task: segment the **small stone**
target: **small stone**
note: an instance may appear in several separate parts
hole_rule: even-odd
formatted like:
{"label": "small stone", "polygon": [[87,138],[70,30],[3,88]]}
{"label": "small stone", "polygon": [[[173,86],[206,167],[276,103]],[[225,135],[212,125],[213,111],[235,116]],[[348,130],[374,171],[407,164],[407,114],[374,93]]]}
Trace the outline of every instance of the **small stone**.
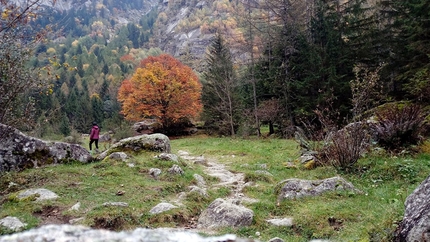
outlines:
{"label": "small stone", "polygon": [[106,202],[101,205],[106,206],[112,206],[123,207],[127,207],[129,206],[128,203],[122,202]]}
{"label": "small stone", "polygon": [[78,211],[80,209],[81,203],[79,202],[77,203],[70,208],[69,210],[74,211]]}

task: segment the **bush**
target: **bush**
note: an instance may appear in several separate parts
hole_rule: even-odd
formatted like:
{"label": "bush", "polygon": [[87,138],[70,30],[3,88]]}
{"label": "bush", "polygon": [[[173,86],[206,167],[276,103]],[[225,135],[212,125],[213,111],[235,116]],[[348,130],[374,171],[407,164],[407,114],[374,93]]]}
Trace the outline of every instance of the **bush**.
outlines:
{"label": "bush", "polygon": [[407,105],[391,104],[376,111],[375,115],[376,121],[370,126],[380,146],[392,152],[397,152],[404,148],[407,148],[412,145],[417,145],[422,139],[421,135],[424,131],[425,115],[420,106],[412,104]]}
{"label": "bush", "polygon": [[320,166],[331,165],[337,169],[345,170],[349,170],[368,149],[370,145],[370,136],[368,131],[368,127],[367,123],[358,122],[352,123],[339,130],[334,130],[325,134],[319,133],[323,136],[322,138],[309,140],[305,135],[303,130],[299,129],[296,132],[296,139],[304,150],[301,151],[304,153],[308,153],[314,155],[316,159],[316,164]]}
{"label": "bush", "polygon": [[331,133],[327,136],[325,140],[321,150],[318,151],[317,158],[318,162],[324,165],[328,164],[340,169],[345,170],[349,170],[368,149],[370,144],[370,136],[367,129],[367,125],[364,123],[357,122],[348,125],[342,129]]}
{"label": "bush", "polygon": [[71,132],[70,136],[64,137],[63,141],[67,143],[74,144],[82,144],[82,135],[75,130],[71,130],[73,131]]}

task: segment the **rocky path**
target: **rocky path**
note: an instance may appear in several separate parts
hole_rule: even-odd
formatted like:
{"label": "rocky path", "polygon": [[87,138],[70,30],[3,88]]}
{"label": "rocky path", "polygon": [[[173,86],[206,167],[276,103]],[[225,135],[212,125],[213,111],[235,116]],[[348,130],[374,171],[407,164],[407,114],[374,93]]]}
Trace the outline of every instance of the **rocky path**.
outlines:
{"label": "rocky path", "polygon": [[244,196],[243,189],[247,186],[253,185],[250,183],[246,183],[244,173],[234,173],[228,170],[228,166],[219,162],[214,159],[207,159],[201,156],[190,156],[189,152],[183,151],[178,151],[179,155],[182,159],[196,163],[204,164],[204,170],[207,175],[218,178],[220,182],[211,186],[210,189],[215,189],[223,187],[227,187],[230,188],[231,192],[229,196],[226,199],[241,203],[251,203],[258,202],[258,200]]}

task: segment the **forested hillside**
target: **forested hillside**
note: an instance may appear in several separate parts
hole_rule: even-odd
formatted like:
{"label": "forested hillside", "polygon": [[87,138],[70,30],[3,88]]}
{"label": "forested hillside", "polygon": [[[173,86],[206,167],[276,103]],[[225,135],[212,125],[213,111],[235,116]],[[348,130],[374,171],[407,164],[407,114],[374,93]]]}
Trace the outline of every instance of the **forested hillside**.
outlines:
{"label": "forested hillside", "polygon": [[[67,3],[61,0],[50,4],[38,0],[44,6],[31,13],[24,24],[34,30],[44,29],[45,36],[33,46],[27,67],[33,69],[50,69],[44,75],[51,80],[48,91],[30,93],[35,102],[36,125],[32,129],[39,136],[60,132],[67,136],[74,130],[85,134],[92,120],[101,123],[105,130],[117,127],[123,119],[117,99],[118,89],[122,82],[133,74],[140,61],[149,56],[166,52],[195,69],[203,85],[202,100],[204,109],[201,117],[208,130],[227,135],[240,135],[259,134],[260,124],[270,124],[270,132],[285,137],[292,136],[295,125],[321,129],[328,125],[339,126],[371,116],[379,105],[395,101],[409,101],[424,109],[429,105],[429,57],[426,51],[429,46],[429,3],[423,0],[412,3],[395,0],[367,1],[363,0],[325,1],[316,0],[296,1],[263,0],[259,1],[224,0],[208,1],[187,0],[137,1],[120,2],[105,0]],[[11,19],[11,12],[21,10],[2,3],[2,27]],[[3,28],[2,33],[21,30]]]}

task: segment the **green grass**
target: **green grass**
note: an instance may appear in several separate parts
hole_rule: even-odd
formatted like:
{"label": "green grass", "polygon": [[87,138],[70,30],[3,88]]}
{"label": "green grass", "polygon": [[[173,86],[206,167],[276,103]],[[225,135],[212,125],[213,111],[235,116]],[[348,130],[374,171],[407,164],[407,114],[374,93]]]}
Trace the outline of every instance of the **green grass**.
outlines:
{"label": "green grass", "polygon": [[[300,168],[286,168],[285,162],[294,161],[298,156],[298,147],[294,141],[277,139],[242,139],[196,136],[188,138],[171,140],[172,153],[184,150],[195,156],[201,155],[227,165],[231,171],[245,173],[245,179],[255,185],[244,188],[244,192],[248,197],[259,199],[258,203],[244,204],[255,212],[252,226],[236,229],[230,228],[220,229],[219,234],[234,233],[242,237],[255,237],[256,231],[261,233],[260,241],[266,241],[274,237],[280,237],[286,241],[307,241],[313,238],[319,238],[337,241],[389,241],[396,226],[403,216],[405,198],[430,174],[430,155],[423,154],[412,157],[388,157],[371,155],[358,161],[354,173],[341,173],[332,167],[321,167],[311,170]],[[172,175],[166,172],[174,163],[153,159],[155,153],[134,154],[130,162],[134,163],[136,167],[130,167],[124,162],[109,160],[87,164],[73,163],[28,170],[18,173],[5,173],[0,178],[0,218],[7,216],[16,216],[28,224],[27,228],[38,226],[43,221],[34,214],[50,206],[56,206],[62,209],[62,215],[72,218],[85,217],[83,224],[98,228],[105,228],[115,230],[131,229],[137,227],[185,226],[190,219],[197,219],[200,213],[204,209],[217,197],[226,197],[231,192],[226,188],[208,191],[209,198],[196,194],[188,194],[183,202],[187,208],[174,209],[159,215],[150,215],[149,210],[161,201],[173,201],[178,193],[187,191],[187,187],[196,183],[193,177],[196,173],[202,175],[210,185],[218,182],[204,173],[201,166],[187,163],[182,160],[180,165],[186,173],[182,176]],[[315,179],[323,179],[339,175],[354,184],[363,193],[341,192],[332,192],[317,197],[292,200],[278,200],[276,192],[278,183],[288,178]],[[31,187],[44,187],[57,193],[61,197],[54,201],[38,203],[13,199],[16,191]],[[268,225],[266,219],[288,217],[293,218],[294,226],[290,228]],[[157,179],[152,178],[148,173],[149,169],[154,167],[162,169],[164,173]],[[130,205],[126,208],[101,206],[105,202],[126,202]],[[81,209],[77,211],[68,211],[77,201],[81,202]],[[255,172],[262,170],[268,171],[271,175]],[[121,189],[125,195],[119,196],[115,194]],[[0,234],[11,232],[0,229]],[[13,181],[17,186],[8,187]]]}

